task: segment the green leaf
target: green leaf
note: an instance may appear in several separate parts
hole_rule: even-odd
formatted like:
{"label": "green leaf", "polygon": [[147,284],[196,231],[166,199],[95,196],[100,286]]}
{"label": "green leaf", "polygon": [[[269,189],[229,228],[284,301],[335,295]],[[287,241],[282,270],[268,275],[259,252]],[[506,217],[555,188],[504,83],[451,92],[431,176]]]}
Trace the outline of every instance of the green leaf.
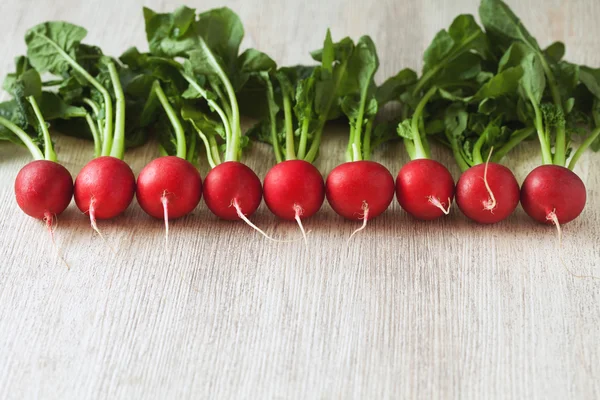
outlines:
{"label": "green leaf", "polygon": [[70,65],[60,53],[60,49],[70,56],[76,59],[76,51],[81,41],[85,38],[87,31],[82,27],[65,22],[45,22],[34,27],[26,32],[25,39],[28,48],[27,53],[29,59],[32,66],[41,73],[48,72],[58,75],[62,75],[68,72]]}
{"label": "green leaf", "polygon": [[412,141],[414,137],[411,126],[411,120],[408,119],[403,121],[397,126],[397,134],[402,138],[407,139]]}
{"label": "green leaf", "polygon": [[523,75],[523,67],[519,65],[519,66],[507,68],[496,75],[479,89],[473,98],[480,101],[489,98],[495,98],[507,95],[516,94],[518,89],[520,80]]}
{"label": "green leaf", "polygon": [[195,10],[184,6],[177,8],[173,13],[158,13],[148,8],[144,7],[143,11],[145,23],[146,36],[151,53],[160,56],[172,57],[181,56],[198,45],[198,37],[194,29],[192,23],[195,19]]}
{"label": "green leaf", "polygon": [[538,57],[533,53],[529,53],[523,60],[521,64],[523,71],[523,75],[520,82],[521,94],[524,99],[532,101],[536,103],[541,103],[546,85],[546,81],[543,69]]}
{"label": "green leaf", "polygon": [[244,36],[244,31],[243,26],[238,16],[230,8],[225,7],[214,9],[200,14],[195,26],[196,33],[202,38],[214,54],[222,59],[227,71],[231,73],[238,57],[239,49],[242,40]]}
{"label": "green leaf", "polygon": [[538,43],[535,39],[526,29],[520,20],[508,6],[502,0],[482,0],[479,9],[480,18],[488,34],[492,40],[502,44],[508,48],[513,41],[520,41],[536,52],[541,53]]}
{"label": "green leaf", "polygon": [[400,100],[400,96],[403,91],[407,90],[408,87],[415,84],[418,78],[416,72],[407,68],[400,71],[399,73],[392,77],[387,79],[382,85],[377,88],[376,97],[380,105],[383,105],[394,100]]}
{"label": "green leaf", "polygon": [[561,61],[565,54],[565,46],[563,42],[554,42],[547,48],[543,52],[547,59],[553,62],[557,63]]}

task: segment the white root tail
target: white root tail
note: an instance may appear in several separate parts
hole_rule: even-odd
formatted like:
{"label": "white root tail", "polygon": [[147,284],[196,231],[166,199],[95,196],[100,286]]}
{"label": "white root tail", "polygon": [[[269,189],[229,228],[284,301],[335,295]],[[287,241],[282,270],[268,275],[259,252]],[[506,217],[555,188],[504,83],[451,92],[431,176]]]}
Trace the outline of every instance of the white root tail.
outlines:
{"label": "white root tail", "polygon": [[54,231],[57,226],[52,223],[56,220],[58,222],[56,215],[49,212],[45,212],[43,220],[50,235],[53,247],[55,250],[57,255],[69,270],[70,266],[65,259],[62,254],[61,248],[56,244],[54,235]]}
{"label": "white root tail", "polygon": [[554,209],[554,210],[547,214],[546,219],[547,221],[551,221],[555,226],[557,230],[558,238],[558,245],[560,249],[562,246],[562,231],[560,223],[556,214],[556,209]]}
{"label": "white root tail", "polygon": [[237,199],[233,199],[231,204],[236,210],[238,217],[251,227],[261,234],[266,238],[271,241],[278,243],[288,243],[296,240],[281,240],[275,239],[270,236],[250,221],[243,213]]}
{"label": "white root tail", "polygon": [[555,226],[557,230],[558,240],[558,252],[559,258],[564,269],[572,276],[579,279],[595,279],[599,281],[600,277],[592,275],[581,275],[573,273],[568,267],[564,260],[562,256],[562,231],[560,223],[556,214],[556,209],[553,209],[553,211],[549,212],[546,217],[546,221],[551,221]]}
{"label": "white root tail", "polygon": [[363,221],[362,225],[351,234],[347,241],[348,244],[354,236],[358,233],[366,228],[369,214],[369,207],[367,202],[363,201],[362,207],[363,213],[361,218]]}
{"label": "white root tail", "polygon": [[90,218],[90,222],[91,226],[95,232],[96,232],[112,253],[116,255],[116,253],[115,249],[111,246],[110,245],[104,237],[97,225],[96,216],[95,205],[96,201],[94,197],[92,196],[90,203],[89,210],[88,210]]}
{"label": "white root tail", "polygon": [[306,249],[308,252],[308,245],[306,233],[302,223],[301,220],[300,216],[304,213],[304,211],[300,205],[294,204],[293,208],[295,212],[295,219],[298,224],[302,234]]}
{"label": "white root tail", "polygon": [[493,151],[493,147],[491,147],[488,157],[485,164],[484,171],[484,176],[483,178],[486,189],[489,195],[489,199],[483,202],[484,210],[489,211],[493,214],[493,210],[497,207],[497,202],[493,192],[490,187],[487,180],[487,175],[488,167]]}
{"label": "white root tail", "polygon": [[161,197],[161,203],[163,207],[164,222],[165,228],[165,251],[168,257],[169,255],[169,231],[168,202],[167,193],[165,189]]}
{"label": "white root tail", "polygon": [[432,196],[428,196],[428,201],[434,206],[438,208],[447,216],[450,212],[451,204],[451,200],[452,199],[448,198],[448,207],[444,208],[443,204],[440,202],[439,198]]}

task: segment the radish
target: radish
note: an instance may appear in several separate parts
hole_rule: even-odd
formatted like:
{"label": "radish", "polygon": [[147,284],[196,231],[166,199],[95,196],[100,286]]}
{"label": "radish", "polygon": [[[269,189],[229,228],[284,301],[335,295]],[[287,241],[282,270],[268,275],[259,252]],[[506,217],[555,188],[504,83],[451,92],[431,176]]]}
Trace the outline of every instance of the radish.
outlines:
{"label": "radish", "polygon": [[372,219],[380,215],[389,207],[394,195],[394,179],[388,170],[380,164],[372,161],[359,161],[346,162],[333,169],[327,177],[326,186],[326,195],[329,203],[336,213],[349,220],[363,221],[363,225],[355,233],[365,228],[368,220]]}
{"label": "radish", "polygon": [[202,195],[202,182],[201,177],[195,166],[185,158],[195,159],[194,150],[195,140],[189,155],[185,130],[171,103],[163,90],[158,80],[152,86],[152,93],[149,99],[150,103],[154,94],[158,99],[172,126],[175,135],[174,140],[176,144],[176,156],[164,156],[150,162],[138,175],[136,195],[140,206],[146,213],[155,218],[163,218],[165,226],[165,242],[168,246],[169,220],[179,218],[189,214],[197,207]]}
{"label": "radish", "polygon": [[[98,219],[111,219],[123,213],[130,204],[133,199],[135,191],[135,177],[130,167],[122,160],[124,153],[125,129],[125,99],[118,72],[113,62],[108,62],[107,67],[116,98],[116,117],[114,135],[112,130],[105,129],[101,139],[94,137],[96,141],[101,140],[102,146],[101,156],[94,159],[84,166],[76,178],[74,188],[74,196],[75,202],[80,211],[89,216],[91,226],[97,233],[101,234],[97,224]],[[90,77],[93,86],[96,83],[102,87],[95,79]],[[105,106],[110,104],[110,95]],[[112,105],[107,107],[112,109]]]}
{"label": "radish", "polygon": [[513,174],[508,168],[496,163],[488,162],[484,164],[478,164],[463,172],[456,186],[456,199],[459,209],[469,218],[476,222],[483,224],[491,224],[499,222],[505,219],[513,213],[519,202],[519,185]]}
{"label": "radish", "polygon": [[270,210],[281,219],[290,220],[304,219],[313,216],[321,208],[325,195],[325,187],[323,178],[315,166],[303,160],[286,160],[272,167],[267,174],[264,181],[264,194],[265,202]]}
{"label": "radish", "polygon": [[412,118],[399,124],[398,133],[404,140],[405,146],[410,157],[411,161],[402,167],[398,174],[396,182],[396,194],[398,202],[404,210],[416,218],[423,220],[433,220],[449,213],[455,190],[454,180],[447,168],[438,162],[430,159],[430,152],[426,137],[420,131],[419,127],[422,122],[422,116],[426,105],[436,92],[437,88],[433,87],[423,97],[415,109]]}
{"label": "radish", "polygon": [[586,199],[586,191],[585,186],[581,179],[569,169],[555,165],[543,165],[536,168],[526,177],[521,190],[521,203],[527,214],[540,223],[554,224],[558,226],[570,222],[579,216],[585,207]]}
{"label": "radish", "polygon": [[[52,227],[54,219],[66,209],[71,201],[73,194],[73,180],[66,168],[56,162],[57,159],[53,147],[48,128],[34,97],[30,96],[27,100],[38,122],[40,135],[43,139],[44,151],[43,153],[28,134],[16,124],[0,116],[0,124],[9,130],[21,142],[27,147],[34,159],[20,170],[16,178],[14,187],[17,203],[23,212],[32,217],[44,221],[50,233],[52,234]],[[22,107],[26,107],[21,98]],[[27,113],[24,109],[20,111]]]}
{"label": "radish", "polygon": [[227,220],[245,220],[256,211],[259,206],[262,199],[262,189],[260,181],[257,175],[248,166],[236,161],[228,161],[215,166],[207,175],[204,184],[204,198],[207,206],[217,217]]}
{"label": "radish", "polygon": [[[264,196],[267,207],[278,217],[285,220],[296,221],[302,233],[306,245],[306,234],[302,221],[314,215],[322,206],[325,196],[325,184],[322,176],[316,167],[310,162],[299,157],[306,157],[306,149],[309,144],[312,149],[318,135],[312,134],[310,140],[308,129],[310,118],[293,105],[296,99],[295,95],[306,82],[307,77],[301,76],[309,71],[303,68],[292,68],[281,69],[272,74],[263,74],[262,79],[266,89],[266,101],[268,112],[268,118],[254,127],[250,134],[272,145],[277,164],[269,170],[264,180]],[[274,83],[281,94],[281,104],[276,104],[274,92]],[[300,134],[295,136],[294,121],[300,130]],[[285,127],[282,131],[277,130],[278,125]],[[314,70],[309,73],[314,74]]]}

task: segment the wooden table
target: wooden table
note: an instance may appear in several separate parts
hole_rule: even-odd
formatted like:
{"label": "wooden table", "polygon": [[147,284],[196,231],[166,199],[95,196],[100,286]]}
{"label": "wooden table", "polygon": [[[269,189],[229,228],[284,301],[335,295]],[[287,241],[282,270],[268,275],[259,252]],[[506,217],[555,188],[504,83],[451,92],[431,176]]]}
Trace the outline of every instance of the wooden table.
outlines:
{"label": "wooden table", "polygon": [[[19,212],[12,187],[17,172],[29,159],[25,150],[4,142],[0,146],[0,398],[247,398],[256,399],[279,398],[600,398],[600,281],[576,278],[567,272],[600,275],[600,154],[586,153],[575,170],[587,184],[589,199],[581,218],[565,227],[563,249],[558,249],[554,228],[534,224],[520,208],[511,218],[495,226],[476,226],[454,209],[448,218],[422,224],[410,218],[395,204],[348,245],[345,241],[358,224],[342,221],[328,206],[306,225],[311,231],[308,253],[301,243],[270,243],[243,224],[218,221],[202,203],[193,215],[171,224],[171,257],[163,252],[163,226],[143,213],[135,202],[122,217],[99,225],[116,254],[94,233],[73,203],[60,219],[55,236],[71,269],[58,259],[43,225]],[[447,26],[458,12],[476,13],[478,0],[344,1],[209,1],[186,3],[203,9],[227,4],[240,14],[247,32],[244,44],[269,52],[281,65],[309,61],[308,51],[319,47],[329,26],[335,38],[370,34],[377,43],[381,60],[379,81],[405,67],[421,68],[421,54],[436,32]],[[64,19],[87,26],[89,42],[116,56],[132,44],[146,48],[140,2],[119,0],[88,1],[4,0],[0,17],[2,31],[0,73],[12,71],[12,57],[24,52],[24,30],[46,19]],[[598,47],[600,3],[594,0],[527,0],[509,2],[544,46],[557,39],[566,42],[569,60],[600,66]],[[346,141],[344,125],[329,128],[317,167],[325,174],[342,161]],[[57,150],[66,167],[75,175],[93,154],[91,144],[59,136]],[[263,205],[252,219],[270,234],[282,238],[298,238],[296,225],[276,220]],[[540,160],[533,142],[506,159],[520,181]],[[267,146],[255,145],[244,160],[262,177],[275,159]],[[396,143],[373,154],[395,173],[408,159],[401,145]],[[152,145],[128,153],[126,159],[137,173],[157,152]],[[455,178],[460,174],[446,150],[436,147],[433,154],[451,166]],[[179,2],[147,1],[149,7],[172,10]]]}

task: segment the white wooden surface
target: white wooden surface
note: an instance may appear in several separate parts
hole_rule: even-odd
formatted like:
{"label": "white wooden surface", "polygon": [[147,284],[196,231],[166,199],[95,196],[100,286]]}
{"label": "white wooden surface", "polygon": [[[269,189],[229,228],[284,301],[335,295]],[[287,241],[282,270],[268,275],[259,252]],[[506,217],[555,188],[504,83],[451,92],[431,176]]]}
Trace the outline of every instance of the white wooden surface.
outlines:
{"label": "white wooden surface", "polygon": [[[191,217],[172,223],[172,258],[163,253],[163,227],[133,204],[124,216],[100,225],[117,256],[91,230],[73,204],[61,218],[56,236],[71,269],[57,259],[43,225],[19,212],[11,186],[18,171],[29,159],[24,149],[0,143],[0,398],[35,398],[76,399],[93,398],[345,398],[600,398],[600,281],[572,278],[560,262],[553,229],[532,223],[520,208],[509,220],[495,226],[477,226],[454,210],[448,218],[426,224],[407,217],[396,203],[348,247],[345,240],[357,224],[343,221],[327,207],[310,222],[310,253],[305,252],[302,243],[274,244],[266,241],[242,224],[217,221],[202,204]],[[422,52],[437,30],[447,26],[458,12],[477,12],[477,0],[283,1],[236,1],[224,1],[241,15],[247,30],[245,44],[269,52],[281,63],[309,62],[308,51],[320,46],[326,28],[331,26],[334,38],[372,34],[382,59],[380,80],[406,66],[420,68]],[[132,44],[145,47],[141,2],[121,0],[86,1],[3,0],[0,15],[0,74],[12,69],[12,57],[24,51],[23,36],[26,28],[47,19],[65,19],[88,27],[89,41],[116,55]],[[552,40],[563,40],[573,61],[600,66],[598,46],[600,3],[595,0],[525,0],[510,2],[544,46]],[[576,171],[588,185],[588,207],[579,219],[565,227],[563,262],[575,273],[600,275],[600,154],[584,155]],[[91,156],[91,144],[58,137],[58,154],[74,176]],[[317,165],[324,175],[342,160],[345,143],[344,127],[332,127]],[[253,220],[274,236],[295,237],[298,233],[294,224],[278,222],[263,205]],[[507,159],[521,181],[538,160],[534,143]],[[256,145],[245,159],[262,177],[274,159],[266,146]],[[395,173],[407,158],[399,143],[374,155]],[[137,172],[157,153],[151,145],[127,154],[126,159]],[[147,0],[149,7],[172,10],[179,2]],[[202,10],[224,3],[212,0],[186,2]],[[446,150],[436,149],[437,155],[458,173]]]}

